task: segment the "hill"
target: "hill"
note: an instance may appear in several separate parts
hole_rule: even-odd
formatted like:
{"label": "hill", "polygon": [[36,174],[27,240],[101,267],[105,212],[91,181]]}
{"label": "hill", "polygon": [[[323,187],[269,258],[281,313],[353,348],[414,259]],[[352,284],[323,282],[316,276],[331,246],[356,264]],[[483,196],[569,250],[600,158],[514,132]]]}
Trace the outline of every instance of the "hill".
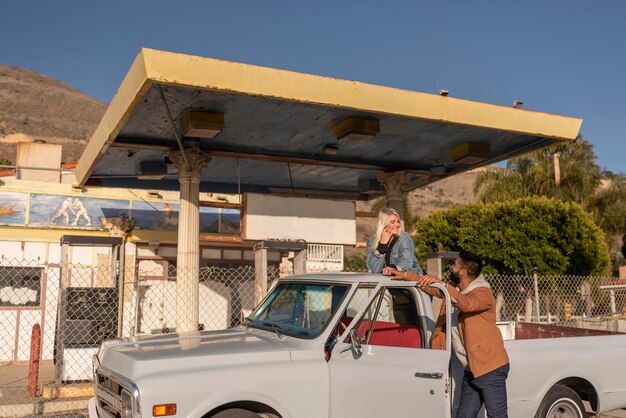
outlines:
{"label": "hill", "polygon": [[16,142],[37,140],[63,145],[63,161],[77,161],[87,141],[91,136],[107,107],[107,104],[94,99],[59,81],[29,70],[0,64],[0,160],[13,164],[15,160]]}

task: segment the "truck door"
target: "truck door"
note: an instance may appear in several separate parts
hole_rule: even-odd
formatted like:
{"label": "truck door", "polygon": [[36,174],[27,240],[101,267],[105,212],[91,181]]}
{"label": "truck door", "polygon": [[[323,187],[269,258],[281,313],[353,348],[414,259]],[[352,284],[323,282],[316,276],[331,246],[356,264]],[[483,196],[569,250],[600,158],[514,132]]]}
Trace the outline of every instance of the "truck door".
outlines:
{"label": "truck door", "polygon": [[[416,287],[377,287],[367,299],[357,318],[353,320],[339,338],[329,361],[330,397],[329,416],[339,418],[356,417],[361,418],[386,416],[401,417],[422,417],[442,418],[450,416],[449,375],[450,348],[443,350],[431,350],[425,336],[424,328],[427,322],[420,314],[420,304]],[[360,340],[360,347],[352,343],[350,335]]]}

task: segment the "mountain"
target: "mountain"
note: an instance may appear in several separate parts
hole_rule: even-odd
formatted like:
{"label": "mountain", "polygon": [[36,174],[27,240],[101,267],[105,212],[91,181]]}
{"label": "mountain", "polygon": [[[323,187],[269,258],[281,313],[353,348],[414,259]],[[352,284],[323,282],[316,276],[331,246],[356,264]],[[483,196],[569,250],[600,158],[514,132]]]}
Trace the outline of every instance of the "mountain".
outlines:
{"label": "mountain", "polygon": [[98,124],[108,105],[86,95],[62,82],[29,70],[0,64],[0,160],[5,164],[15,164],[16,142],[41,140],[47,143],[63,144],[63,162],[77,161],[84,147]]}

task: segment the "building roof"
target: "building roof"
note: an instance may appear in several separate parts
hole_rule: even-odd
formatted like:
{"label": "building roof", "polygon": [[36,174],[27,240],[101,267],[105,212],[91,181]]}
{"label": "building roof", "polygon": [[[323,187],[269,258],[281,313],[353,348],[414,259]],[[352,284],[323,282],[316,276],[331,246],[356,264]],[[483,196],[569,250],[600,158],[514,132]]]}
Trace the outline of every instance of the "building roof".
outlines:
{"label": "building roof", "polygon": [[[575,139],[582,123],[581,119],[356,82],[149,49],[141,49],[79,161],[75,171],[78,184],[155,189],[179,189],[176,169],[167,156],[169,152],[196,147],[213,156],[202,174],[200,190],[206,192],[236,193],[243,192],[359,199],[385,194],[377,177],[384,172],[405,172],[408,177],[407,189],[419,187],[443,178],[557,142]],[[189,111],[223,114],[223,130],[215,137],[209,140],[182,134],[181,121]],[[360,133],[361,124],[375,134],[362,140],[338,139],[343,128]]]}

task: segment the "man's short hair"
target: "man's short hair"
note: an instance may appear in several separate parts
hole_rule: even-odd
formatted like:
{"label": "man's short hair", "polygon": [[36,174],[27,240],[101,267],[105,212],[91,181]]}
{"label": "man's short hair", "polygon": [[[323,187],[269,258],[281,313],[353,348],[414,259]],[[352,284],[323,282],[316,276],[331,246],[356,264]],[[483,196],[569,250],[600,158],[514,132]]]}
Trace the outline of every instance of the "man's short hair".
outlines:
{"label": "man's short hair", "polygon": [[469,275],[475,278],[479,276],[482,271],[483,264],[480,258],[475,254],[471,252],[462,250],[459,253],[459,257],[464,267],[467,271]]}

